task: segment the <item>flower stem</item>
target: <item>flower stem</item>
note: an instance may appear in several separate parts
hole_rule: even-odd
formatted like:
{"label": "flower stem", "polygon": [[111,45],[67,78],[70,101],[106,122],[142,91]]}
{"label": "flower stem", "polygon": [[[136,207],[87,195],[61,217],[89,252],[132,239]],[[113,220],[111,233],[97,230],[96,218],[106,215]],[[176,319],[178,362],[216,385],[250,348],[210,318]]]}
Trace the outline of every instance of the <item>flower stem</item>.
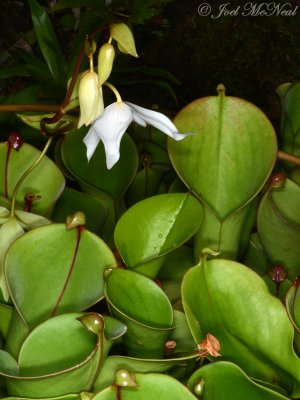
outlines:
{"label": "flower stem", "polygon": [[17,193],[21,185],[26,178],[37,165],[38,165],[45,155],[53,139],[53,137],[49,137],[48,141],[47,141],[43,150],[39,156],[33,163],[23,174],[19,179],[14,189],[14,191],[12,196],[11,209],[10,216],[14,218],[15,213],[16,199]]}
{"label": "flower stem", "polygon": [[277,154],[277,157],[279,160],[283,160],[288,161],[298,166],[300,166],[300,157],[294,155],[283,151],[279,150]]}
{"label": "flower stem", "polygon": [[104,85],[108,87],[112,90],[116,97],[118,103],[122,103],[123,102],[120,94],[117,89],[116,89],[114,85],[110,84],[109,82],[105,82]]}

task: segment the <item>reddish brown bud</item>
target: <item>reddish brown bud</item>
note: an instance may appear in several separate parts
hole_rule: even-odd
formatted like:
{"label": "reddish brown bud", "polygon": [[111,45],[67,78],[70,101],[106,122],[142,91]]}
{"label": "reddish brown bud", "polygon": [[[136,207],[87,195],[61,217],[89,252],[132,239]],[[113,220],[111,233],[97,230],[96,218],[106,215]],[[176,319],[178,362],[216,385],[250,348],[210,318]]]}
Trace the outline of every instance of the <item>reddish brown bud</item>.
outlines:
{"label": "reddish brown bud", "polygon": [[23,144],[23,140],[21,136],[18,132],[14,131],[10,133],[7,141],[8,145],[16,150],[19,150]]}

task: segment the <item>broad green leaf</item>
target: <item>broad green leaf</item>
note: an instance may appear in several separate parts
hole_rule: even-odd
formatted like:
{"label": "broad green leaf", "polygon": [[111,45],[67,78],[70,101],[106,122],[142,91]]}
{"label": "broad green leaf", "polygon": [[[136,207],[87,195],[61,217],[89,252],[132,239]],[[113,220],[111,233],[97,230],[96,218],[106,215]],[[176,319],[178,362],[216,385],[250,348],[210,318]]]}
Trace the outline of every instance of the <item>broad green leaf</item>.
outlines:
{"label": "broad green leaf", "polygon": [[177,173],[188,187],[210,208],[214,211],[221,221],[250,201],[261,189],[268,178],[276,161],[277,149],[276,135],[270,122],[260,109],[252,104],[239,98],[225,96],[224,91],[219,86],[219,95],[199,99],[186,106],[176,117],[174,121],[179,131],[196,133],[180,141],[169,140],[168,145],[171,161]]}
{"label": "broad green leaf", "polygon": [[56,36],[52,25],[47,13],[41,5],[35,0],[29,0],[29,4],[33,23],[34,31],[42,53],[48,67],[49,71],[52,76],[53,80],[57,83],[64,84],[65,80],[66,80],[64,75],[66,67],[66,64],[64,59],[63,54]]}
{"label": "broad green leaf", "polygon": [[279,188],[270,188],[266,193],[261,202],[258,210],[257,225],[259,237],[265,251],[273,264],[281,264],[288,273],[289,279],[293,280],[299,275],[300,271],[299,258],[300,260],[300,210],[299,206],[300,198],[300,188],[297,184],[290,180],[286,179],[283,187]]}
{"label": "broad green leaf", "polygon": [[80,226],[67,231],[65,224],[52,224],[32,230],[21,237],[10,247],[5,260],[6,278],[13,302],[24,320],[31,329],[46,319],[57,314],[74,311],[81,311],[96,303],[103,295],[104,284],[103,279],[103,272],[108,268],[116,267],[116,261],[111,251],[99,237]]}
{"label": "broad green leaf", "polygon": [[[18,191],[16,200],[22,209],[24,206],[24,196],[29,193],[41,196],[41,198],[33,203],[32,208],[32,212],[45,214],[50,211],[63,189],[65,184],[64,178],[60,171],[53,162],[45,155],[40,163],[34,168],[24,180]],[[0,192],[2,196],[11,199],[15,186],[20,178],[36,160],[42,152],[28,144],[24,143],[18,151],[12,149],[8,155],[8,144],[4,142],[0,144],[0,167],[1,175]]]}
{"label": "broad green leaf", "polygon": [[191,392],[197,394],[203,400],[283,400],[287,400],[289,399],[281,394],[260,385],[251,380],[243,371],[243,370],[233,363],[220,361],[218,362],[209,364],[195,371],[188,381],[187,386]]}
{"label": "broad green leaf", "polygon": [[111,386],[95,395],[94,400],[116,400],[116,398],[120,398],[123,400],[152,400],[156,398],[162,400],[195,400],[196,398],[185,386],[175,379],[167,375],[152,373],[145,374],[135,373],[134,378],[138,386],[134,387],[123,387]]}
{"label": "broad green leaf", "polygon": [[183,304],[192,333],[197,343],[201,342],[207,333],[214,335],[220,342],[220,351],[224,360],[234,362],[239,366],[252,378],[281,385],[295,397],[299,396],[300,390],[300,360],[293,351],[293,344],[294,330],[281,301],[270,294],[263,280],[255,273],[243,265],[233,261],[218,259],[207,261],[203,258],[199,264],[188,271],[184,278],[182,286],[182,296]]}
{"label": "broad green leaf", "polygon": [[[5,374],[8,394],[15,396],[30,397],[50,397],[90,390],[103,358],[112,344],[103,339],[103,328],[96,333],[91,332],[79,321],[85,316],[75,313],[58,315],[46,321],[34,329],[25,340],[21,348],[18,359],[19,375]],[[98,314],[94,314],[95,319],[102,319]]]}
{"label": "broad green leaf", "polygon": [[66,187],[57,202],[54,209],[51,217],[54,221],[58,222],[62,222],[66,221],[67,216],[81,210],[85,214],[86,218],[86,228],[91,231],[97,234],[100,234],[103,228],[107,215],[108,211],[99,197],[93,195],[80,192],[70,188]]}
{"label": "broad green leaf", "polygon": [[115,243],[122,258],[129,268],[134,269],[173,250],[191,238],[199,228],[202,220],[202,207],[198,200],[189,193],[173,193],[154,196],[140,202],[128,209],[118,222],[115,231]]}
{"label": "broad green leaf", "polygon": [[123,338],[130,356],[150,358],[159,358],[163,356],[165,343],[170,336],[173,325],[173,313],[171,305],[167,297],[157,284],[150,279],[133,271],[116,268],[112,270],[107,274],[105,284],[105,296],[113,316],[123,322],[127,327],[127,331]]}
{"label": "broad green leaf", "polygon": [[109,171],[106,166],[104,147],[102,143],[99,144],[93,156],[89,162],[86,157],[86,148],[83,142],[83,139],[86,133],[86,129],[79,129],[81,130],[71,132],[64,137],[61,148],[63,162],[69,171],[75,177],[79,184],[87,184],[110,195],[115,199],[120,198],[124,193],[131,182],[137,170],[138,157],[136,148],[131,138],[126,134],[122,139],[120,149],[120,159],[116,165]]}

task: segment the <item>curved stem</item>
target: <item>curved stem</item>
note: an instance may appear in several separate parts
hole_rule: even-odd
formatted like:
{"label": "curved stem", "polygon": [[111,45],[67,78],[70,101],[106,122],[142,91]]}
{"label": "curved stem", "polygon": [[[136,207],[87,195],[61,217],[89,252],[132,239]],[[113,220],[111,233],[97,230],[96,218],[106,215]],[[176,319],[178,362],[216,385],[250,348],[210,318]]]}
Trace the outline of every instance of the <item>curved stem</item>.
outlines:
{"label": "curved stem", "polygon": [[114,85],[110,84],[109,82],[105,82],[104,85],[111,89],[115,95],[116,97],[117,102],[120,103],[122,102],[122,99],[120,94],[117,89],[116,89]]}
{"label": "curved stem", "polygon": [[40,162],[43,158],[47,151],[53,139],[53,137],[49,137],[49,138],[43,150],[39,156],[33,163],[24,173],[19,179],[14,189],[14,191],[12,197],[11,208],[10,217],[14,217],[15,212],[16,200],[17,193],[21,185],[26,178],[30,173]]}
{"label": "curved stem", "polygon": [[300,157],[294,155],[283,151],[279,150],[277,154],[277,158],[280,160],[284,160],[292,163],[298,166],[300,166]]}

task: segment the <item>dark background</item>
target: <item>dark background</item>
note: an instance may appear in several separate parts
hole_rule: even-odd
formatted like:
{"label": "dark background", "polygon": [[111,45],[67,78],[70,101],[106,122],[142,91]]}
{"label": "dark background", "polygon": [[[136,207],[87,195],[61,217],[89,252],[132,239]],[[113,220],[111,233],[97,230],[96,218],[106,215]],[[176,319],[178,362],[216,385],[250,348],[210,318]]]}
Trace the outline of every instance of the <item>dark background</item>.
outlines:
{"label": "dark background", "polygon": [[[200,16],[197,9],[202,0],[175,0],[167,3],[151,17],[139,23],[130,23],[135,35],[139,59],[127,61],[130,66],[162,67],[175,76],[181,84],[171,84],[177,96],[177,103],[164,90],[145,84],[132,85],[123,88],[128,99],[147,106],[157,103],[161,107],[175,111],[198,97],[216,94],[216,86],[221,82],[225,85],[227,94],[244,98],[256,104],[276,123],[280,115],[280,105],[275,91],[277,86],[283,83],[299,80],[300,64],[300,6],[298,0],[273,2],[277,4],[289,4],[291,8],[299,7],[295,16],[241,16],[223,16],[217,19]],[[16,42],[21,43],[25,37],[25,46],[32,38],[32,23],[27,1],[9,1],[0,3],[0,37],[1,43],[0,68],[10,62],[14,55],[11,49]],[[66,21],[72,24],[73,15],[70,9],[51,14],[50,16],[63,48],[67,55],[74,37],[74,31],[66,27]],[[12,92],[29,83],[17,77],[1,85],[2,93]],[[120,14],[131,17],[134,12],[133,2],[127,1],[123,4],[119,1]],[[210,0],[208,2],[216,14],[219,6],[227,2]],[[233,1],[227,7],[233,11],[238,5],[242,6],[247,2]],[[53,5],[53,1],[39,1],[40,4],[48,8]]]}

